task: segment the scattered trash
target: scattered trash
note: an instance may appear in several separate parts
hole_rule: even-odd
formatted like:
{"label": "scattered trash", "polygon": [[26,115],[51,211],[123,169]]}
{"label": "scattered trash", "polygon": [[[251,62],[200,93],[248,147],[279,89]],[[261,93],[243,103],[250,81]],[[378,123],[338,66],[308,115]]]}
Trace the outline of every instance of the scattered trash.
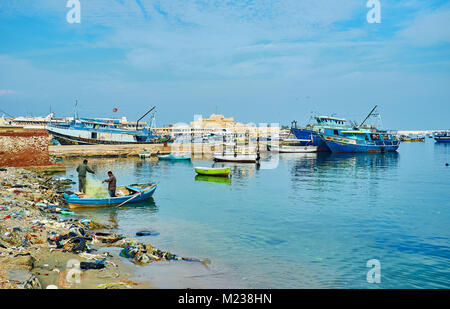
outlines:
{"label": "scattered trash", "polygon": [[[120,255],[138,264],[143,265],[156,261],[178,261],[201,262],[206,266],[210,260],[202,260],[180,257],[167,251],[161,251],[150,245],[141,243],[134,238],[126,238],[122,235],[111,232],[114,226],[99,223],[88,218],[78,217],[76,213],[69,210],[61,192],[65,191],[65,186],[70,185],[71,180],[62,178],[43,177],[36,173],[19,168],[0,169],[0,268],[8,270],[7,274],[0,272],[0,287],[40,288],[39,279],[32,273],[36,260],[41,266],[35,270],[42,276],[65,278],[67,270],[62,270],[58,264],[52,264],[40,257],[36,257],[36,253],[45,248],[51,253],[57,252],[62,253],[66,252],[71,255],[76,254],[75,258],[80,260],[80,269],[87,271],[98,270],[106,278],[115,278],[119,277],[118,273],[109,274],[100,270],[117,267],[108,252],[97,253],[98,247],[121,247]],[[105,288],[133,287],[134,283],[125,281],[106,283],[98,287]],[[136,236],[158,236],[158,232],[150,230],[137,231]],[[57,285],[62,288],[71,286],[66,284],[62,284],[58,281]]]}

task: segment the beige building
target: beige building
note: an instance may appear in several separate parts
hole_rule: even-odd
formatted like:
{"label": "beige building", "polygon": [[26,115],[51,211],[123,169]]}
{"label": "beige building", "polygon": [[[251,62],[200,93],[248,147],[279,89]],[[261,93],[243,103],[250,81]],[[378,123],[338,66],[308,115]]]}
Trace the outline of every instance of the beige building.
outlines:
{"label": "beige building", "polygon": [[210,134],[219,135],[236,134],[241,137],[245,136],[247,134],[256,137],[259,131],[259,135],[264,137],[269,135],[273,136],[279,133],[280,127],[257,127],[255,123],[254,125],[235,122],[234,117],[225,117],[224,115],[216,114],[211,114],[208,118],[204,118],[199,115],[195,116],[193,121],[188,125],[186,124],[180,124],[170,125],[164,128],[156,128],[157,134],[168,135],[172,137],[176,137],[182,135],[209,136]]}

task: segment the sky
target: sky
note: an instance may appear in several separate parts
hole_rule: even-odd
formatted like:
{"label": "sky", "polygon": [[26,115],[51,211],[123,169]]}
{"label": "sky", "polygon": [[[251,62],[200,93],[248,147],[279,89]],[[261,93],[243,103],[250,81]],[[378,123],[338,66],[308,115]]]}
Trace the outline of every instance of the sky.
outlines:
{"label": "sky", "polygon": [[278,123],[288,126],[293,119],[304,126],[312,114],[335,115],[361,122],[376,104],[385,129],[450,129],[450,1],[426,0],[381,0],[381,23],[368,23],[366,0],[81,0],[81,23],[68,23],[66,16],[70,9],[66,7],[68,0],[0,0],[0,114],[45,116],[51,110],[58,116],[72,116],[76,99],[81,117],[126,117],[130,120],[136,120],[153,106],[157,106],[156,123],[158,127],[172,123],[192,121],[195,114],[206,116],[216,112],[244,123]]}

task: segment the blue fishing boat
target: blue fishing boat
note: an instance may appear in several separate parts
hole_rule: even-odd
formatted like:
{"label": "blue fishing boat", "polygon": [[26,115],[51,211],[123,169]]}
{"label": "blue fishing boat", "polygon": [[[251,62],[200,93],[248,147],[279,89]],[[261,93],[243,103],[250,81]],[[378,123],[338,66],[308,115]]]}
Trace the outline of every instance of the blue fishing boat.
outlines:
{"label": "blue fishing boat", "polygon": [[447,131],[443,132],[438,132],[434,134],[434,138],[436,142],[441,143],[450,143],[450,131]]}
{"label": "blue fishing boat", "polygon": [[347,120],[330,116],[313,116],[308,123],[305,128],[297,128],[295,120],[291,128],[291,132],[295,135],[299,142],[301,146],[316,146],[318,152],[327,152],[331,151],[327,145],[320,136],[321,132],[323,134],[325,129],[342,129],[347,128],[348,130],[351,126],[347,122]]}
{"label": "blue fishing boat", "polygon": [[75,193],[71,194],[64,193],[64,197],[69,205],[69,208],[93,208],[102,207],[117,206],[125,202],[130,203],[134,203],[143,201],[151,198],[156,189],[157,185],[155,184],[136,184],[117,189],[116,192],[126,192],[124,195],[115,197],[97,198],[86,198],[83,194],[79,193]]}
{"label": "blue fishing boat", "polygon": [[[159,138],[154,127],[154,120],[155,106],[136,122],[129,122],[124,119],[95,119],[74,117],[74,119],[66,123],[56,123],[50,122],[45,129],[60,143],[64,145],[84,145],[107,144],[136,144],[155,143],[159,142]],[[150,113],[152,118],[150,124],[146,125],[139,124],[139,121]]]}
{"label": "blue fishing boat", "polygon": [[158,159],[161,160],[191,160],[191,154],[189,153],[183,153],[179,154],[173,153],[169,153],[171,154],[163,155],[158,155]]}
{"label": "blue fishing boat", "polygon": [[354,128],[353,130],[326,129],[325,133],[321,133],[321,137],[333,153],[334,152],[387,152],[396,151],[400,145],[400,141],[396,139],[389,133],[382,131],[371,130]]}

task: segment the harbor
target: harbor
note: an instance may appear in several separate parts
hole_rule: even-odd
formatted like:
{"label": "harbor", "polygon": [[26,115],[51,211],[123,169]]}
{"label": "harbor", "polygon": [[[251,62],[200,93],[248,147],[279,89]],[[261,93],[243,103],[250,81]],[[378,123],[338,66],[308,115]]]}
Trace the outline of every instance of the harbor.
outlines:
{"label": "harbor", "polygon": [[[30,149],[42,149],[31,157],[15,154],[16,160],[4,161],[4,166],[20,160],[19,166],[2,168],[8,173],[26,173],[20,169],[26,167],[29,177],[49,177],[57,189],[47,197],[38,190],[27,198],[29,189],[16,189],[6,195],[0,204],[7,220],[17,220],[47,222],[40,229],[59,224],[60,230],[51,232],[57,237],[69,232],[68,222],[80,226],[94,240],[101,235],[116,237],[117,244],[101,249],[101,242],[90,241],[84,252],[75,254],[65,247],[54,246],[48,238],[13,247],[6,245],[11,239],[2,235],[3,250],[0,261],[5,270],[1,274],[5,287],[15,287],[8,272],[8,256],[26,254],[32,257],[25,261],[28,281],[21,285],[34,288],[46,285],[68,288],[134,288],[145,287],[168,288],[280,288],[372,288],[357,277],[363,273],[365,256],[375,256],[385,259],[394,253],[397,258],[389,258],[390,271],[385,275],[393,278],[384,286],[411,288],[447,287],[450,283],[445,274],[422,265],[420,269],[430,275],[421,281],[412,280],[400,259],[431,259],[441,269],[448,267],[448,261],[428,256],[427,248],[445,246],[436,236],[446,240],[445,216],[438,215],[446,212],[445,174],[449,151],[445,139],[445,131],[439,131],[420,143],[408,143],[400,136],[414,136],[406,133],[393,135],[373,127],[358,129],[361,125],[347,126],[344,118],[321,116],[301,130],[296,122],[286,134],[279,127],[268,131],[250,130],[241,124],[238,131],[229,130],[218,136],[227,126],[206,130],[197,126],[175,136],[150,143],[107,143],[68,145],[55,144],[51,129],[44,135],[45,129],[3,126],[4,138],[0,140],[5,145],[17,145],[14,139],[39,136]],[[83,271],[89,280],[82,285],[62,279],[60,273],[42,273],[43,264],[64,273],[70,270],[61,263],[68,261],[68,257],[75,257],[87,263],[102,265],[101,271],[93,269]],[[426,212],[435,227],[434,237],[414,240],[426,230],[425,226],[412,221],[414,217],[423,215],[423,210],[418,207],[429,200],[434,206]],[[88,176],[88,193],[79,192],[77,167],[86,158],[96,175]],[[330,142],[337,141],[343,145],[355,145],[361,136],[375,147],[382,145],[380,150],[369,151],[356,149],[343,152]],[[118,179],[117,197],[109,197],[104,186],[99,182],[111,170]],[[158,252],[177,252],[180,260],[165,259],[145,252],[148,245]],[[421,189],[409,179],[417,173],[435,184]],[[13,188],[29,188],[18,178],[6,177]],[[61,259],[53,263],[44,253],[46,249],[61,254]],[[29,207],[40,210],[43,217],[16,215],[30,212]],[[86,228],[79,224],[80,220],[88,220],[103,228]],[[387,233],[396,233],[396,244],[386,238]],[[428,157],[427,165],[417,164],[424,156]],[[58,179],[64,180],[66,185],[58,190]],[[13,231],[10,224],[5,226],[7,235]],[[384,149],[394,142],[396,147],[391,151]],[[33,252],[36,243],[40,244],[39,254]],[[98,280],[109,275],[108,284]],[[405,274],[396,279],[396,271]],[[213,115],[210,119],[226,119]],[[338,194],[342,189],[350,195]],[[22,202],[20,209],[12,208]],[[35,231],[35,225],[27,230]],[[52,217],[49,222],[48,208]]]}
{"label": "harbor", "polygon": [[[139,305],[138,299],[169,306],[188,303],[198,307],[214,305],[299,303],[304,293],[316,301],[328,290],[337,295],[363,295],[387,290],[412,289],[415,297],[431,289],[450,290],[450,129],[449,120],[450,1],[307,1],[303,0],[247,1],[136,0],[132,1],[84,0],[42,1],[2,0],[0,7],[0,197],[0,293],[22,295],[48,289],[71,290],[82,297],[82,290],[96,290],[94,300],[105,302],[100,290],[119,289],[121,293],[145,293],[144,298],[120,297],[127,305]],[[42,304],[58,302],[49,295]]]}
{"label": "harbor", "polygon": [[[449,184],[445,164],[449,151],[447,145],[428,142],[403,144],[398,152],[380,154],[344,154],[322,153],[298,154],[276,154],[280,164],[273,170],[260,169],[254,164],[213,162],[211,158],[188,161],[172,161],[142,160],[137,158],[105,159],[92,159],[90,163],[100,175],[112,168],[121,184],[154,180],[160,181],[152,201],[123,209],[110,208],[88,212],[98,220],[116,216],[119,231],[130,237],[144,229],[156,230],[160,235],[144,237],[155,246],[184,255],[211,259],[210,271],[196,264],[156,263],[136,269],[139,279],[152,278],[152,284],[159,288],[204,288],[208,287],[221,288],[239,287],[246,288],[377,288],[364,281],[368,257],[376,257],[385,262],[386,287],[419,288],[443,288],[450,284],[444,270],[449,266],[446,257],[448,231],[446,220],[448,204],[446,189]],[[200,180],[194,170],[195,166],[230,167],[232,177],[208,177]],[[66,162],[68,168],[64,177],[76,177],[74,170],[79,161],[73,159]],[[424,275],[418,278],[414,275],[419,271]],[[268,153],[261,160],[269,160]],[[420,176],[422,182],[413,181]]]}

